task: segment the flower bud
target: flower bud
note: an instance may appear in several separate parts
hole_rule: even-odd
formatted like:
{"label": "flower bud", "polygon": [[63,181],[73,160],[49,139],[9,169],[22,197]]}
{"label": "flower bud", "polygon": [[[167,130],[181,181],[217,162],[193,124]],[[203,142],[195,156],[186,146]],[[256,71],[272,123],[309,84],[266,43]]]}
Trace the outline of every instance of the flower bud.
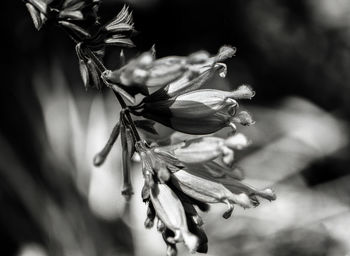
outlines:
{"label": "flower bud", "polygon": [[143,106],[143,111],[140,113],[148,112],[152,113],[156,113],[160,115],[166,115],[174,117],[193,118],[199,119],[199,118],[208,116],[217,112],[221,110],[225,113],[229,109],[237,107],[238,103],[234,99],[230,98],[231,92],[224,91],[212,89],[205,89],[193,91],[180,95],[176,98],[163,101],[146,103]]}
{"label": "flower bud", "polygon": [[120,124],[118,121],[117,123],[113,129],[111,134],[106,144],[102,150],[97,154],[95,156],[93,160],[93,162],[95,166],[99,166],[102,165],[110,152],[111,149],[118,137],[120,132]]}
{"label": "flower bud", "polygon": [[184,67],[185,63],[183,57],[168,57],[156,60],[154,60],[154,57],[151,52],[145,52],[137,58],[131,61],[120,69],[113,71],[109,73],[105,76],[108,81],[112,83],[121,84],[125,86],[140,85],[144,85],[148,87],[159,86],[164,86],[178,78],[182,76],[184,72]]}
{"label": "flower bud", "polygon": [[225,64],[219,62],[233,56],[235,49],[229,46],[223,46],[220,50],[217,56],[209,58],[208,57],[207,53],[203,51],[195,53],[189,56],[186,61],[186,72],[184,72],[182,76],[150,95],[145,98],[143,102],[151,102],[158,101],[163,99],[167,99],[192,91],[199,89],[203,84],[211,78],[217,70],[222,78],[226,76],[227,69]]}
{"label": "flower bud", "polygon": [[221,147],[223,146],[224,140],[220,138],[214,137],[202,137],[200,138],[194,139],[174,145],[172,145],[169,147],[159,147],[154,149],[154,152],[161,154],[164,152],[169,153],[182,162],[187,163],[196,163],[209,161],[214,159],[221,155],[222,151]]}
{"label": "flower bud", "polygon": [[168,242],[178,242],[183,240],[191,252],[195,252],[198,246],[198,238],[192,234],[188,230],[187,223],[185,214],[184,209],[181,202],[174,192],[165,184],[155,184],[151,191],[151,201],[153,205],[157,215],[167,227],[173,231],[175,235],[173,238],[168,238]]}
{"label": "flower bud", "polygon": [[[213,175],[205,168],[212,168],[213,171],[215,171],[215,164],[213,165],[214,162],[210,162],[205,164],[195,164],[187,165],[186,172],[203,179],[212,181],[221,184],[230,191],[234,194],[241,194],[243,193],[250,198],[253,206],[258,206],[259,202],[256,196],[266,199],[270,201],[275,200],[276,196],[274,192],[270,188],[259,190],[253,187],[242,182],[240,177],[236,178],[237,177],[231,175],[229,171],[225,171],[225,175]],[[176,173],[173,174],[176,176]]]}
{"label": "flower bud", "polygon": [[226,203],[228,206],[228,212],[232,213],[233,204],[237,204],[245,208],[249,208],[253,206],[253,203],[249,197],[244,193],[234,194],[228,190],[225,186],[219,183],[203,178],[199,177],[188,172],[184,170],[180,170],[172,174],[173,178],[172,181],[174,185],[182,191],[189,196],[194,198],[200,201],[208,203]]}

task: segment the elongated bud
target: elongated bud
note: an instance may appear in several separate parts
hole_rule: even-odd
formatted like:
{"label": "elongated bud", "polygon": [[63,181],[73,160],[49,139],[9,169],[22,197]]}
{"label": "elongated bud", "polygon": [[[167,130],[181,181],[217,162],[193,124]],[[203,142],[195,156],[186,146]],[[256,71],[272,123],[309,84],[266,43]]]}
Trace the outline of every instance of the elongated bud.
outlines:
{"label": "elongated bud", "polygon": [[103,164],[109,153],[111,149],[118,137],[120,132],[120,124],[118,121],[117,123],[113,129],[113,130],[106,144],[102,150],[97,154],[95,156],[93,160],[93,162],[95,166],[99,166]]}
{"label": "elongated bud", "polygon": [[209,161],[216,158],[221,154],[221,150],[220,146],[223,145],[224,141],[223,139],[214,137],[204,137],[200,138],[191,140],[168,147],[160,147],[153,150],[157,153],[168,152],[172,154],[179,160],[186,163],[193,163],[204,162]]}
{"label": "elongated bud", "polygon": [[223,91],[219,90],[209,89],[204,89],[202,90],[198,90],[186,93],[179,96],[174,99],[169,99],[168,101],[160,102],[149,103],[144,105],[144,111],[154,112],[165,115],[169,114],[174,117],[194,118],[198,119],[212,114],[220,110],[229,109],[239,106],[235,100],[230,98],[230,92]]}
{"label": "elongated bud", "polygon": [[89,86],[90,82],[89,75],[89,71],[87,66],[84,60],[80,59],[79,62],[79,66],[80,72],[83,82],[85,88],[86,90]]}
{"label": "elongated bud", "polygon": [[162,100],[172,98],[187,92],[190,92],[198,89],[213,76],[213,75],[218,69],[221,73],[226,66],[220,62],[221,66],[219,63],[213,66],[204,66],[196,72],[192,70],[186,71],[182,77],[172,82],[165,87],[148,96],[144,100],[144,102],[150,102]]}
{"label": "elongated bud", "polygon": [[87,67],[88,68],[91,82],[91,86],[96,87],[94,88],[101,89],[102,87],[101,82],[98,69],[97,68],[93,61],[90,59],[88,59],[86,63]]}
{"label": "elongated bud", "polygon": [[106,75],[106,77],[110,82],[115,83],[120,83],[125,86],[138,85],[145,85],[150,87],[157,86],[164,86],[178,78],[183,74],[185,62],[183,57],[168,57],[156,60],[151,52],[146,52],[141,55],[137,58],[131,61],[126,65],[120,69],[113,71]]}
{"label": "elongated bud", "polygon": [[268,188],[261,190],[259,190],[253,187],[235,179],[232,179],[225,178],[221,179],[216,179],[220,182],[232,192],[235,193],[242,193],[242,192],[246,194],[252,198],[255,196],[258,196],[267,200],[272,201],[276,199],[276,196],[272,189]]}
{"label": "elongated bud", "polygon": [[[276,196],[272,189],[268,188],[261,190],[255,188],[242,182],[240,176],[236,177],[230,170],[227,170],[227,167],[222,167],[218,166],[215,162],[209,162],[204,164],[195,164],[187,165],[186,171],[195,176],[203,179],[222,184],[226,188],[234,194],[238,195],[243,193],[250,198],[253,206],[258,206],[259,202],[256,196],[266,199],[270,201],[275,200]],[[222,174],[220,175],[213,175],[210,169],[215,173]],[[176,176],[176,173],[173,174]]]}
{"label": "elongated bud", "polygon": [[122,195],[127,199],[125,200],[130,200],[130,199],[133,194],[133,190],[131,181],[130,170],[130,163],[132,151],[133,143],[133,141],[130,134],[130,129],[126,127],[122,123],[121,132],[122,156],[123,166],[123,182]]}
{"label": "elongated bud", "polygon": [[230,148],[225,145],[225,140],[221,138],[215,137],[201,137],[184,142],[174,145],[162,147],[155,148],[153,152],[160,154],[169,154],[180,161],[184,163],[190,164],[207,162],[212,160],[220,156],[222,156],[225,163],[230,164],[233,160],[233,152]]}
{"label": "elongated bud", "polygon": [[228,212],[232,212],[233,204],[237,204],[245,208],[249,208],[253,206],[253,203],[250,199],[245,193],[235,194],[231,192],[223,185],[219,183],[211,181],[207,179],[199,177],[189,173],[184,170],[180,170],[172,174],[174,178],[172,181],[174,185],[183,191],[187,195],[196,199],[203,202],[212,203],[224,203],[228,205]]}
{"label": "elongated bud", "polygon": [[192,234],[188,230],[187,223],[185,214],[184,209],[179,199],[176,195],[167,185],[163,184],[155,184],[151,191],[151,201],[153,205],[157,215],[167,227],[173,231],[175,235],[173,238],[168,238],[168,241],[176,243],[177,242],[184,241],[186,245],[191,252],[195,252],[198,246],[198,238]]}
{"label": "elongated bud", "polygon": [[223,46],[220,50],[217,56],[209,58],[208,53],[204,51],[200,51],[195,53],[184,59],[185,63],[185,71],[181,76],[149,96],[144,99],[144,102],[151,102],[158,101],[162,99],[168,99],[172,97],[175,97],[184,93],[196,90],[200,88],[203,84],[211,78],[216,71],[219,71],[220,77],[225,77],[227,70],[225,63],[220,63],[217,61],[222,61],[230,57],[232,57],[235,51],[235,48],[228,46]]}

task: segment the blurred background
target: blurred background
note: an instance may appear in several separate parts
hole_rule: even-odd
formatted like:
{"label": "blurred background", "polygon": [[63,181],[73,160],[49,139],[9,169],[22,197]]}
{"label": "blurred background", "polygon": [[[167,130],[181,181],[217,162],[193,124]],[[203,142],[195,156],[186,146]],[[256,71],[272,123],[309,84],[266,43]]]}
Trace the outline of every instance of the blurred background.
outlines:
{"label": "blurred background", "polygon": [[[127,60],[155,44],[158,58],[169,55],[186,55],[202,49],[215,54],[221,45],[227,44],[237,47],[237,55],[228,61],[228,75],[225,80],[215,77],[207,86],[212,88],[233,89],[243,83],[252,85],[256,92],[254,99],[242,105],[252,113],[256,121],[254,127],[241,129],[253,142],[251,147],[237,155],[238,164],[244,171],[247,183],[260,188],[272,185],[279,199],[271,203],[263,202],[258,208],[247,210],[237,209],[229,220],[222,219],[223,206],[212,207],[210,212],[203,214],[204,226],[209,238],[209,255],[221,256],[234,255],[350,255],[350,149],[349,145],[350,85],[350,0],[236,0],[205,1],[201,0],[132,0],[126,1],[104,0],[100,10],[101,17],[107,20],[116,15],[125,2],[131,6],[138,34],[133,38],[138,48],[126,52]],[[140,198],[142,180],[139,163],[134,164],[133,180],[135,195],[128,204],[120,194],[121,182],[120,144],[118,140],[105,164],[99,168],[92,167],[92,156],[103,147],[118,117],[119,107],[110,91],[85,90],[81,80],[73,44],[61,30],[48,26],[37,32],[22,1],[5,1],[1,18],[2,46],[2,80],[0,98],[0,255],[36,256],[57,255],[107,256],[136,255],[166,255],[161,235],[154,229],[146,230],[143,225],[146,209]],[[119,51],[110,49],[105,60],[109,69],[119,66]],[[189,255],[184,247],[178,246],[180,255]]]}

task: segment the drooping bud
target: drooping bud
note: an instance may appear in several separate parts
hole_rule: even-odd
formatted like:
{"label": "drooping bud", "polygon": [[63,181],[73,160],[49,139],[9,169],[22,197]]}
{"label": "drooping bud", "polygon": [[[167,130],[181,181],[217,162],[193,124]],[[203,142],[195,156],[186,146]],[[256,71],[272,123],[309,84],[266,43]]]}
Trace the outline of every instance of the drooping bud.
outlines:
{"label": "drooping bud", "polygon": [[209,162],[193,164],[186,164],[187,169],[185,170],[192,172],[196,175],[201,177],[202,176],[209,178],[207,179],[220,178],[232,178],[238,180],[242,180],[243,178],[242,170],[240,168],[236,167],[232,168],[228,166],[220,164],[214,161],[209,161]]}
{"label": "drooping bud", "polygon": [[215,137],[200,137],[202,138],[193,139],[186,142],[179,143],[175,145],[155,148],[153,152],[160,154],[165,153],[169,153],[182,162],[187,163],[197,163],[209,161],[214,159],[218,157],[222,152],[221,147],[224,143],[223,139]]}
{"label": "drooping bud", "polygon": [[223,185],[219,183],[191,174],[184,170],[180,170],[172,174],[173,177],[172,182],[173,184],[187,195],[196,199],[197,200],[208,203],[224,203],[228,205],[228,209],[224,216],[227,217],[232,213],[233,208],[233,204],[237,204],[245,208],[250,208],[254,205],[250,198],[244,193],[234,194],[230,191]]}
{"label": "drooping bud", "polygon": [[146,112],[154,113],[160,115],[174,117],[191,118],[195,118],[197,119],[211,115],[219,111],[227,112],[229,115],[228,110],[230,109],[232,114],[236,112],[231,110],[239,105],[234,99],[230,98],[232,92],[230,92],[212,89],[204,89],[202,90],[197,90],[182,94],[177,97],[162,101],[146,103],[143,106],[142,114]]}
{"label": "drooping bud", "polygon": [[118,137],[120,132],[120,124],[118,121],[117,123],[113,129],[111,134],[106,144],[102,150],[97,154],[95,156],[93,160],[93,162],[95,166],[99,166],[103,164],[109,153],[111,149]]}
{"label": "drooping bud", "polygon": [[233,162],[234,158],[234,154],[233,149],[241,149],[247,146],[248,142],[246,138],[243,134],[238,134],[230,137],[226,139],[215,137],[202,137],[193,139],[173,145],[154,148],[154,152],[161,155],[170,155],[177,159],[183,163],[188,164],[203,163],[211,161],[221,156],[225,164],[229,165]]}
{"label": "drooping bud", "polygon": [[[229,172],[231,171],[225,171],[225,175],[212,175],[206,167],[212,168],[214,172],[216,167],[213,161],[205,164],[197,164],[187,165],[186,172],[203,179],[212,181],[218,183],[222,184],[223,186],[229,190],[234,194],[241,194],[243,193],[250,198],[253,206],[258,206],[259,202],[256,196],[266,199],[270,201],[275,200],[276,196],[274,192],[269,188],[260,190],[253,187],[242,182],[241,179],[238,179]],[[176,173],[173,174],[176,176]]]}
{"label": "drooping bud", "polygon": [[179,78],[183,74],[185,62],[183,57],[168,57],[156,60],[154,60],[154,57],[151,52],[145,52],[137,58],[131,61],[120,69],[113,71],[109,73],[105,76],[108,81],[112,83],[117,83],[121,84],[125,86],[145,86],[149,87],[158,86],[164,86],[173,81]]}
{"label": "drooping bud", "polygon": [[121,131],[121,140],[122,148],[123,178],[123,182],[122,195],[127,199],[125,200],[130,200],[130,199],[133,194],[133,190],[131,181],[130,168],[130,161],[134,150],[133,145],[134,145],[130,129],[127,127],[122,122]]}
{"label": "drooping bud", "polygon": [[198,238],[189,232],[188,230],[186,218],[183,206],[182,206],[181,202],[174,192],[165,184],[155,184],[151,191],[151,201],[153,205],[157,215],[167,227],[173,231],[175,235],[174,237],[168,239],[169,242],[177,242],[184,241],[186,245],[191,252],[195,252],[198,246]]}

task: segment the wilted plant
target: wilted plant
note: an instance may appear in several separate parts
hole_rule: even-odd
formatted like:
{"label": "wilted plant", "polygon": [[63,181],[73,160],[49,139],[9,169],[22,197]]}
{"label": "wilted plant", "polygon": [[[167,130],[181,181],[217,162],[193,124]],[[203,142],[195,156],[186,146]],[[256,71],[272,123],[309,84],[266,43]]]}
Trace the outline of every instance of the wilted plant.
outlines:
{"label": "wilted plant", "polygon": [[[128,7],[124,6],[115,18],[105,24],[99,24],[97,12],[100,0],[24,0],[32,18],[35,26],[38,30],[47,22],[53,23],[64,29],[76,44],[76,51],[85,88],[95,88],[100,89],[104,86],[112,89],[122,108],[119,120],[115,126],[105,146],[94,158],[94,165],[99,166],[104,162],[119,134],[121,136],[124,184],[122,193],[128,200],[133,193],[130,177],[130,162],[134,154],[138,154],[141,158],[144,181],[142,192],[142,199],[148,206],[145,227],[151,228],[157,216],[157,229],[161,232],[168,247],[166,255],[176,255],[176,243],[183,241],[191,252],[207,252],[207,236],[201,227],[203,223],[197,211],[207,211],[210,203],[224,203],[229,208],[223,214],[224,218],[230,218],[235,204],[248,208],[259,205],[258,196],[270,200],[275,200],[275,195],[271,189],[258,190],[243,183],[241,175],[233,169],[234,151],[244,149],[250,143],[244,135],[236,132],[236,124],[249,125],[255,123],[247,111],[239,111],[238,100],[251,99],[255,93],[248,85],[242,85],[232,92],[212,89],[200,89],[217,71],[222,78],[226,76],[226,65],[222,62],[235,55],[235,48],[228,46],[222,46],[214,57],[203,50],[184,57],[174,56],[156,59],[154,48],[138,56],[116,70],[108,70],[104,65],[102,60],[106,47],[112,45],[122,48],[135,47],[130,38],[134,31],[134,25]],[[225,139],[213,136],[203,136],[175,144],[161,145],[156,141],[148,141],[140,136],[138,128],[157,135],[154,121],[181,132],[198,135],[207,135],[216,132],[225,127],[231,127],[232,135]],[[138,103],[135,96],[139,94],[144,96]],[[123,49],[120,56],[124,62]],[[132,116],[136,116],[143,118],[136,120]]]}

